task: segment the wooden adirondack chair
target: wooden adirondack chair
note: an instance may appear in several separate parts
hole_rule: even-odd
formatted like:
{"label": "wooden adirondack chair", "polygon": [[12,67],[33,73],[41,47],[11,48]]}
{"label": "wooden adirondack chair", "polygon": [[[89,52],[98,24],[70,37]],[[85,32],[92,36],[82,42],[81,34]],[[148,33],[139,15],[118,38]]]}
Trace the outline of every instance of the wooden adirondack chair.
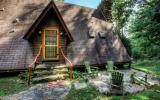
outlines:
{"label": "wooden adirondack chair", "polygon": [[107,68],[107,75],[108,73],[110,80],[111,78],[111,74],[115,71],[113,70],[117,68],[114,66],[114,62],[112,61],[107,61],[106,70]]}
{"label": "wooden adirondack chair", "polygon": [[112,61],[107,61],[107,63],[106,68],[108,73],[112,73],[114,70],[115,69],[117,68],[114,66],[114,62]]}
{"label": "wooden adirondack chair", "polygon": [[114,64],[113,61],[107,61],[107,67],[106,65],[107,71],[107,72],[112,73],[113,71]]}
{"label": "wooden adirondack chair", "polygon": [[120,92],[123,96],[124,92],[123,94],[124,90],[123,92],[123,76],[125,75],[119,72],[116,72],[116,71],[112,73],[111,76],[111,81],[110,86],[111,90],[110,88],[112,94],[113,92],[113,88],[114,90],[117,89],[116,91],[120,90]]}
{"label": "wooden adirondack chair", "polygon": [[[88,62],[90,61],[85,61],[84,63],[86,71],[87,71],[87,74],[94,77],[97,76],[98,72],[98,68],[94,67],[91,67],[90,63]],[[94,69],[94,73],[93,71]]]}
{"label": "wooden adirondack chair", "polygon": [[84,63],[87,73],[90,74],[92,73],[90,63],[87,61],[84,62]]}

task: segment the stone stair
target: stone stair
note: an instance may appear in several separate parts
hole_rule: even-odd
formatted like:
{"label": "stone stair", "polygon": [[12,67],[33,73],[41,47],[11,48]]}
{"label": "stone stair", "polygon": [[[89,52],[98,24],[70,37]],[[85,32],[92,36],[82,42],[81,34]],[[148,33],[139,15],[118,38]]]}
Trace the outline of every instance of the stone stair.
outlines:
{"label": "stone stair", "polygon": [[32,84],[33,83],[48,82],[50,81],[63,80],[67,78],[68,76],[69,78],[69,71],[67,66],[65,65],[54,65],[54,66],[52,65],[40,64],[36,66],[33,72]]}

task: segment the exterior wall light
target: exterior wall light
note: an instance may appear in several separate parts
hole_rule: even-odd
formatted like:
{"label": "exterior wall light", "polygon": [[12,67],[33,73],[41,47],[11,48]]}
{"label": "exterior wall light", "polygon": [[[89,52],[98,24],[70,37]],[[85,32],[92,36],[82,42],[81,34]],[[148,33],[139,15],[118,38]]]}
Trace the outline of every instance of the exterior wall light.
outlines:
{"label": "exterior wall light", "polygon": [[64,33],[62,32],[60,32],[61,37]]}
{"label": "exterior wall light", "polygon": [[41,35],[42,33],[42,31],[37,32]]}

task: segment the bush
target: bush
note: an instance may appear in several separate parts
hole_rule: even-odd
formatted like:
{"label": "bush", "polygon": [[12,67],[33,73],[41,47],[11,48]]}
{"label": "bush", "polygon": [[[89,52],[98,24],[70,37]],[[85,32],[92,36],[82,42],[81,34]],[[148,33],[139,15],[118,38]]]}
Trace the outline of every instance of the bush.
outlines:
{"label": "bush", "polygon": [[78,71],[74,71],[72,72],[73,78],[74,79],[82,79],[83,77],[83,76],[82,72]]}
{"label": "bush", "polygon": [[18,76],[20,80],[25,81],[29,80],[28,79],[28,71],[24,71],[26,72],[21,72]]}

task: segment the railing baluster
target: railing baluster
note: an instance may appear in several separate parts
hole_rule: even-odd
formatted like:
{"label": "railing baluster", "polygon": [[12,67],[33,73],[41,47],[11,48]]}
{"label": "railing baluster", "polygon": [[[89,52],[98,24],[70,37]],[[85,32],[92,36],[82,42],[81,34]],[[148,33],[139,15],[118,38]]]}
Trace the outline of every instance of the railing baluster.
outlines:
{"label": "railing baluster", "polygon": [[40,55],[42,46],[40,46],[38,53],[35,58],[34,61],[30,64],[29,64],[28,68],[29,72],[28,83],[28,85],[30,85],[32,78],[32,68],[33,64],[36,64],[34,63],[38,60],[37,59],[39,56]]}
{"label": "railing baluster", "polygon": [[73,65],[69,59],[67,58],[63,52],[62,48],[60,46],[60,50],[63,56],[70,64],[70,80],[72,80],[72,69]]}

